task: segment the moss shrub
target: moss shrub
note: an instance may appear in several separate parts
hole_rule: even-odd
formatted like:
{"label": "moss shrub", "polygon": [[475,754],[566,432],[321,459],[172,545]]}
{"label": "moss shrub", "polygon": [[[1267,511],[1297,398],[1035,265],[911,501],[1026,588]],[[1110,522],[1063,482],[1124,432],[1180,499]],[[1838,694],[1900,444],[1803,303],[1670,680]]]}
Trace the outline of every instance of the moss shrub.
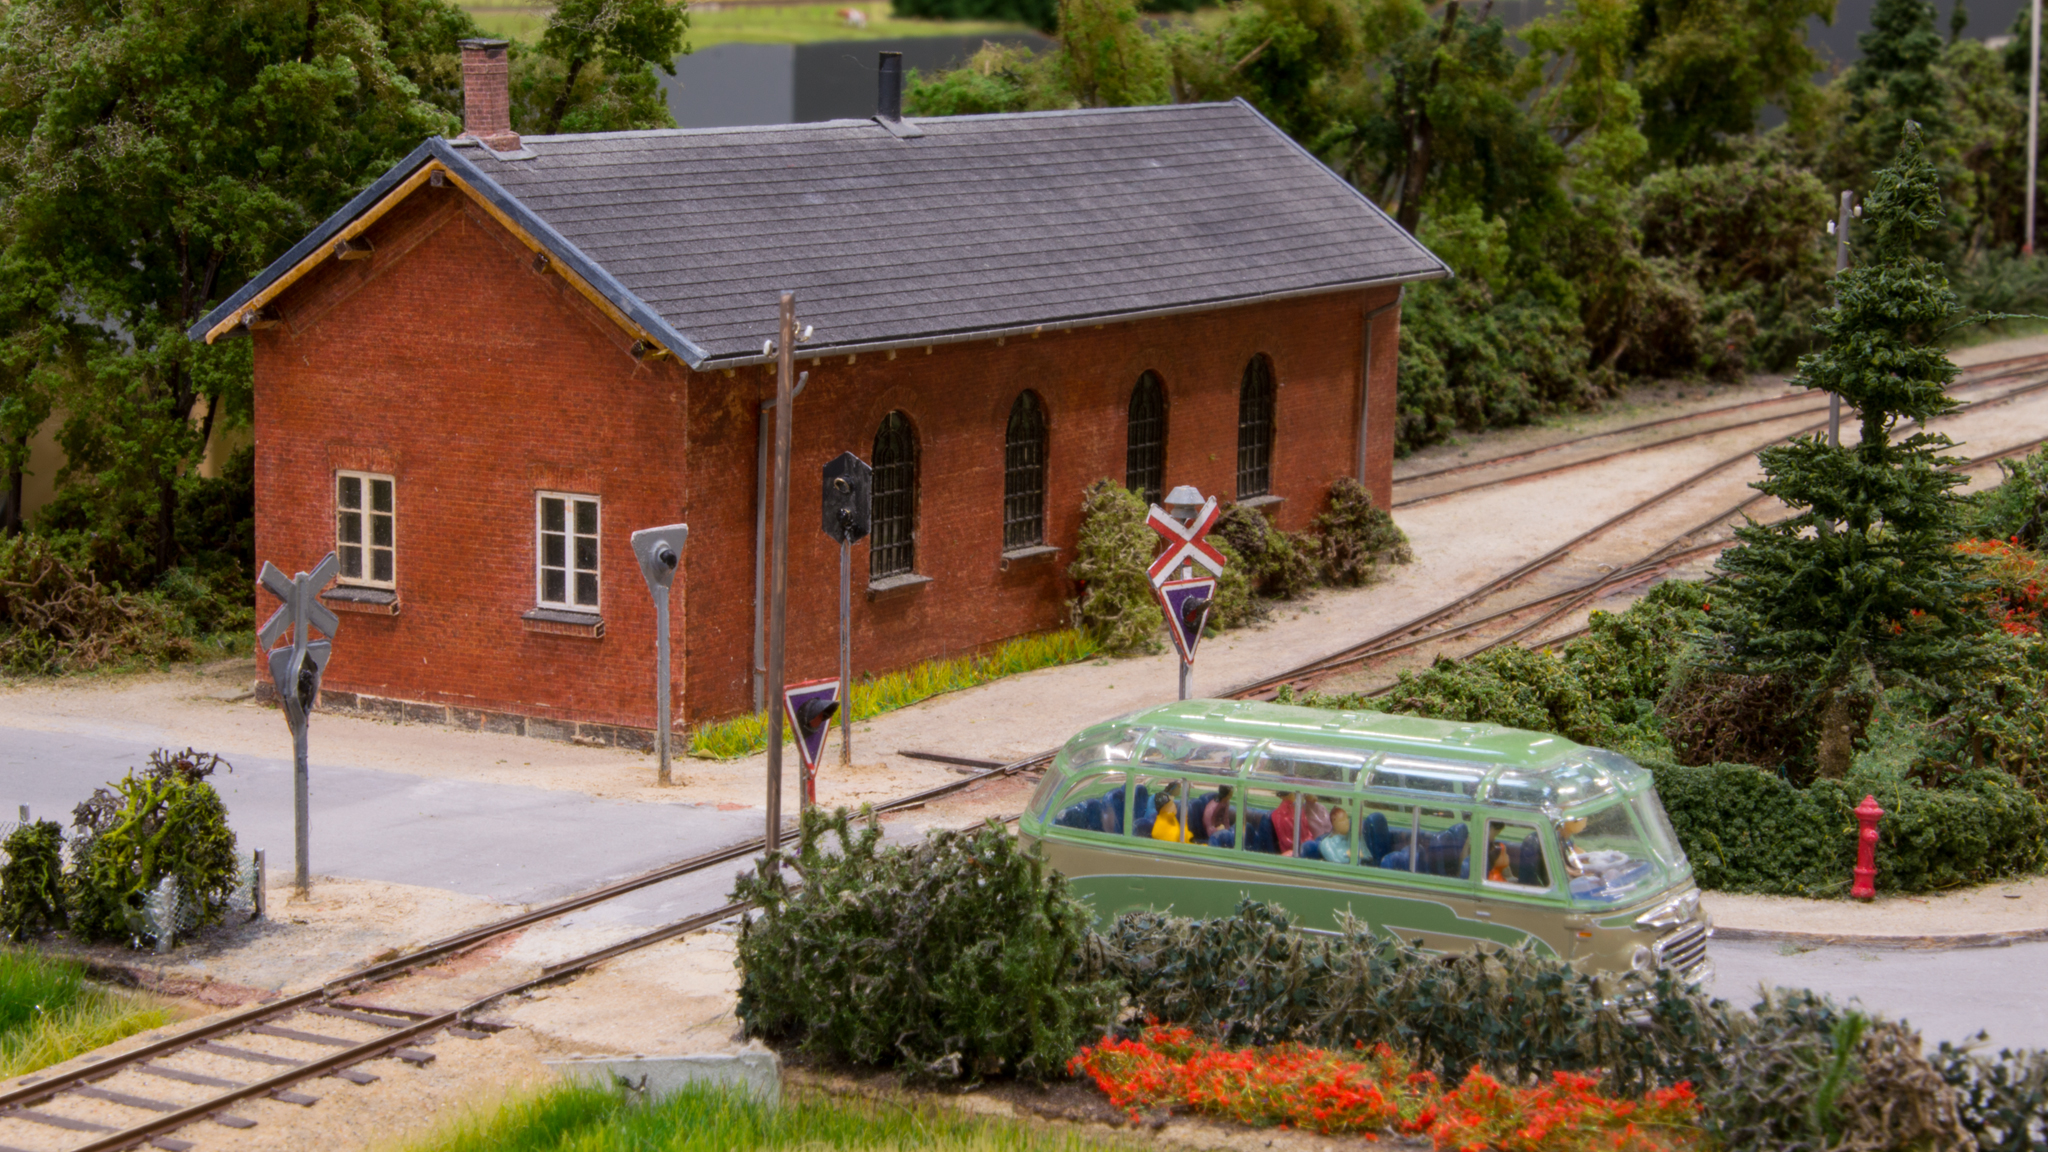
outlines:
{"label": "moss shrub", "polygon": [[1374,503],[1369,492],[1355,480],[1345,476],[1331,485],[1328,508],[1314,519],[1311,532],[1316,539],[1321,580],[1329,586],[1354,587],[1375,583],[1381,563],[1406,564],[1414,558],[1405,534],[1394,522],[1390,512]]}
{"label": "moss shrub", "polygon": [[1157,538],[1146,524],[1147,506],[1141,498],[1106,477],[1090,486],[1084,494],[1077,555],[1066,571],[1078,588],[1071,609],[1074,626],[1098,642],[1104,650],[1112,653],[1157,650],[1164,621],[1145,571]]}
{"label": "moss shrub", "polygon": [[137,941],[145,899],[165,877],[176,877],[181,898],[198,909],[197,927],[221,922],[239,875],[234,833],[228,828],[226,806],[205,778],[226,762],[190,748],[180,753],[153,751],[149,768],[97,791],[75,810],[74,867],[71,898],[74,932],[86,940]]}
{"label": "moss shrub", "polygon": [[19,826],[0,846],[8,859],[0,868],[0,932],[10,941],[19,942],[66,926],[67,914],[61,855],[62,829],[55,821],[43,820]]}
{"label": "moss shrub", "polygon": [[1981,770],[1960,774],[1949,787],[1934,789],[1894,780],[1818,780],[1803,789],[1747,764],[1697,766],[1652,765],[1660,796],[1703,887],[1731,891],[1823,897],[1845,894],[1855,861],[1858,825],[1852,811],[1866,794],[1874,795],[1887,814],[1880,822],[1877,886],[1883,892],[1920,892],[1954,887],[2037,870],[2048,863],[2047,816],[2039,800],[2002,773]]}
{"label": "moss shrub", "polygon": [[870,820],[856,832],[845,808],[829,816],[814,808],[804,812],[795,855],[764,860],[736,886],[735,899],[754,901],[761,911],[742,921],[737,960],[742,976],[737,1011],[749,1034],[780,1039],[826,1057],[868,1065],[899,1066],[931,1078],[975,1080],[997,1074],[1055,1078],[1080,1045],[1102,1035],[1117,1001],[1113,984],[1080,973],[1090,911],[1068,895],[1066,882],[995,822],[968,831],[938,830],[913,847],[883,846],[880,824]]}

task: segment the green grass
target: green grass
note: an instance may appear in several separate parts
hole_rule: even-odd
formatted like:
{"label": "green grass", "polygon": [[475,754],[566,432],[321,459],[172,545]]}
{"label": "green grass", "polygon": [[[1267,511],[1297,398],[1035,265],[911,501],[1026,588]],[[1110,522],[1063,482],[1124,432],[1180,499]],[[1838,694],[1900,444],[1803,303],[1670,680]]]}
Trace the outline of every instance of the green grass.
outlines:
{"label": "green grass", "polygon": [[[1070,629],[1014,639],[985,654],[923,663],[903,671],[856,681],[852,687],[854,721],[859,721],[914,704],[944,693],[965,689],[1023,672],[1083,661],[1097,654],[1098,644],[1077,630]],[[691,754],[714,759],[732,759],[763,750],[767,743],[766,713],[755,713],[697,727],[691,734]]]}
{"label": "green grass", "polygon": [[727,1090],[697,1087],[644,1105],[630,1102],[615,1090],[565,1085],[505,1101],[492,1109],[458,1121],[425,1138],[400,1146],[407,1152],[752,1152],[756,1150],[971,1150],[975,1152],[1071,1152],[1128,1146],[1056,1134],[1013,1121],[972,1117],[930,1107],[915,1107],[867,1099],[853,1100],[787,1090],[781,1108],[763,1106]]}
{"label": "green grass", "polygon": [[13,1077],[62,1062],[134,1034],[171,1023],[170,1010],[143,998],[88,983],[83,965],[31,951],[0,950],[0,1078]]}
{"label": "green grass", "polygon": [[[797,5],[729,3],[714,9],[691,6],[689,44],[696,50],[722,43],[809,43],[830,41],[965,35],[992,35],[1030,31],[1025,25],[999,22],[971,21],[954,22],[896,18],[888,1],[848,0],[844,3]],[[485,34],[536,42],[546,26],[548,7],[540,5],[516,5],[497,0],[461,0]],[[865,28],[850,27],[836,12],[847,7],[860,9],[869,18]]]}

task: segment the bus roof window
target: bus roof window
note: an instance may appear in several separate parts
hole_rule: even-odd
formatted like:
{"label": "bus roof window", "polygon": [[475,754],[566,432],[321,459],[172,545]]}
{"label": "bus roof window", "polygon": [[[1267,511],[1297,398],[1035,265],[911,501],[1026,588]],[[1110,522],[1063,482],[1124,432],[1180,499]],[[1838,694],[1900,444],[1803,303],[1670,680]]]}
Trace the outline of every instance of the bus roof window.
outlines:
{"label": "bus roof window", "polygon": [[1100,738],[1070,749],[1066,756],[1066,766],[1070,772],[1100,765],[1125,765],[1132,761],[1138,744],[1147,731],[1143,728],[1124,727],[1099,731]]}
{"label": "bus roof window", "polygon": [[1275,742],[1267,745],[1257,762],[1255,770],[1258,774],[1308,781],[1335,783],[1347,786],[1354,784],[1368,762],[1369,754]]}
{"label": "bus roof window", "polygon": [[1369,781],[1371,787],[1471,797],[1475,796],[1480,782],[1489,770],[1489,766],[1389,755],[1373,767]]}
{"label": "bus roof window", "polygon": [[1252,739],[1158,729],[1143,754],[1145,764],[1168,765],[1187,771],[1234,776],[1242,759],[1257,743]]}

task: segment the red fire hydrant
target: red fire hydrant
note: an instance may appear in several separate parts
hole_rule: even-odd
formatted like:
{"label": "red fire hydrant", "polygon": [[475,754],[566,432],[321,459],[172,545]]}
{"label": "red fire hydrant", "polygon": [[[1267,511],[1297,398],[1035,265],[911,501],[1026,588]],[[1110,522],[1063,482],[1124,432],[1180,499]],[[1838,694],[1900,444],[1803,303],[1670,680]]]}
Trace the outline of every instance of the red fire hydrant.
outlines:
{"label": "red fire hydrant", "polygon": [[1853,811],[1860,824],[1858,854],[1851,894],[1853,898],[1867,900],[1875,897],[1875,851],[1879,837],[1878,822],[1885,814],[1872,795],[1867,795]]}

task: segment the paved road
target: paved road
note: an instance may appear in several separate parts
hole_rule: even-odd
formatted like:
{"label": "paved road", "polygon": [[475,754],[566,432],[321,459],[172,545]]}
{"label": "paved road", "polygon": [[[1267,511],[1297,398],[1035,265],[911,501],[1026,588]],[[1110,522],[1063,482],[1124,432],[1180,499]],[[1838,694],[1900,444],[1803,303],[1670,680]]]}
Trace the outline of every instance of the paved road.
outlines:
{"label": "paved road", "polygon": [[1803,946],[1750,941],[1714,941],[1710,950],[1717,968],[1713,994],[1747,1007],[1760,984],[1813,988],[1891,1018],[1904,1018],[1919,1029],[1930,1051],[1940,1040],[1962,1042],[1981,1030],[1989,1032],[1992,1046],[2048,1048],[2048,998],[2040,994],[2042,974],[2048,971],[2048,942],[1934,951],[1832,947],[1801,950]]}
{"label": "paved road", "polygon": [[[546,901],[756,835],[760,829],[759,811],[726,811],[676,804],[641,804],[595,799],[580,793],[437,779],[317,762],[312,767],[311,869],[316,873],[437,888],[516,905]],[[30,804],[33,815],[69,825],[71,809],[95,787],[147,762],[152,742],[0,727],[0,819],[13,819],[17,804]],[[274,875],[293,868],[291,763],[238,756],[232,773],[214,776],[242,849],[264,848]],[[587,922],[658,923],[721,904],[740,861],[626,897],[580,915]]]}
{"label": "paved road", "polygon": [[[313,769],[313,869],[319,873],[439,888],[504,903],[533,903],[576,892],[754,835],[759,829],[759,811],[720,812],[710,808],[597,800],[579,793],[436,779],[316,762]],[[1814,988],[1919,1026],[1930,1045],[1942,1039],[1959,1041],[1985,1028],[1997,1044],[2048,1048],[2048,999],[2037,994],[2041,972],[2048,971],[2048,943],[1930,952],[1833,947],[1804,951],[1777,944],[1718,941],[1711,948],[1718,970],[1714,994],[1743,1005],[1760,983]],[[0,819],[11,818],[17,803],[68,825],[70,809],[93,788],[144,762],[153,744],[142,735],[101,737],[0,728]],[[275,870],[291,868],[291,770],[288,762],[239,757],[232,773],[215,777],[243,848],[265,847]],[[589,926],[658,924],[721,904],[738,861],[576,914],[572,921]]]}

